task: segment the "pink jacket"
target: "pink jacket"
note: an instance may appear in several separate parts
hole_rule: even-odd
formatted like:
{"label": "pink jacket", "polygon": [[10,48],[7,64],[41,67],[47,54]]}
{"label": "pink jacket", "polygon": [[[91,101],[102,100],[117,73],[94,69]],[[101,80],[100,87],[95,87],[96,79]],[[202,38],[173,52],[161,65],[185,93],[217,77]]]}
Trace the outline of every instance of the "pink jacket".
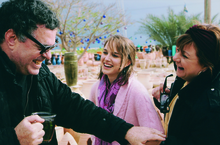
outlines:
{"label": "pink jacket", "polygon": [[[121,118],[127,122],[132,124],[135,126],[144,126],[157,129],[158,130],[162,132],[164,132],[160,119],[154,107],[151,99],[148,92],[144,86],[132,75],[129,79],[128,83],[125,85],[120,87],[120,88],[116,97],[115,102],[114,110],[113,114]],[[101,81],[97,81],[92,87],[91,89],[90,100],[96,104],[98,107],[99,103],[97,98],[99,95],[98,89],[99,83]],[[120,145],[116,141],[111,144],[113,145]],[[92,137],[93,142],[94,144],[94,137]]]}

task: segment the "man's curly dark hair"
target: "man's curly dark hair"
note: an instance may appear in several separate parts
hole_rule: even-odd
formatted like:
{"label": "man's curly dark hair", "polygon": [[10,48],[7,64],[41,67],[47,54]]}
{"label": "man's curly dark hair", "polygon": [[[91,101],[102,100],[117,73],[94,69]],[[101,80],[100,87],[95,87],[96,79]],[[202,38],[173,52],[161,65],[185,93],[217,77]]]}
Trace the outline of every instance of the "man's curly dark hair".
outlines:
{"label": "man's curly dark hair", "polygon": [[25,42],[26,38],[25,36],[24,38],[24,32],[28,32],[28,33],[32,34],[33,31],[37,29],[37,25],[39,24],[43,24],[47,28],[53,30],[58,27],[59,27],[59,21],[57,18],[55,13],[51,10],[50,9],[48,5],[43,2],[39,0],[10,0],[2,3],[0,9],[0,44],[3,43],[4,39],[5,31],[6,33],[9,29],[13,29],[13,30],[17,36],[20,41]]}

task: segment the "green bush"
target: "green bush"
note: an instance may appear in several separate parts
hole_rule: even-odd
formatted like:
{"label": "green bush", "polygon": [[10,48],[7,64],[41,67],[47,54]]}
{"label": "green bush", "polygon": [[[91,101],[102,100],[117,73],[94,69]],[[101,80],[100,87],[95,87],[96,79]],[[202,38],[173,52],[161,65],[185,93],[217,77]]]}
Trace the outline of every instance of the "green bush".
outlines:
{"label": "green bush", "polygon": [[[96,54],[97,52],[101,51],[102,53],[103,49],[104,48],[100,48],[96,49],[88,49],[87,52],[90,53]],[[60,54],[61,53],[63,54],[67,52],[64,48],[62,51],[60,50],[53,50],[52,49],[51,54],[58,53]],[[83,53],[84,49],[77,49],[76,51],[78,55],[81,55]]]}
{"label": "green bush", "polygon": [[[97,52],[101,51],[102,53],[103,49],[104,48],[100,48],[96,49],[88,49],[87,52],[90,53],[96,54]],[[78,50],[77,51],[78,56],[79,55],[83,53],[84,50],[80,50],[82,49]]]}

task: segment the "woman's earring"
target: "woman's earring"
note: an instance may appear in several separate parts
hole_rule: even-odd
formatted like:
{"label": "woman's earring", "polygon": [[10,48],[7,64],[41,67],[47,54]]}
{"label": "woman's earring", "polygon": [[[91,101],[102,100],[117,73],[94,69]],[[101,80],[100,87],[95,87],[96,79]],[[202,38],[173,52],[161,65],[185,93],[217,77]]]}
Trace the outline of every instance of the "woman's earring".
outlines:
{"label": "woman's earring", "polygon": [[198,75],[202,74],[200,73],[204,71],[202,71],[203,70],[199,71],[197,75]]}
{"label": "woman's earring", "polygon": [[201,73],[206,71],[207,69],[208,68],[204,69],[200,71],[199,71],[198,75],[201,74]]}

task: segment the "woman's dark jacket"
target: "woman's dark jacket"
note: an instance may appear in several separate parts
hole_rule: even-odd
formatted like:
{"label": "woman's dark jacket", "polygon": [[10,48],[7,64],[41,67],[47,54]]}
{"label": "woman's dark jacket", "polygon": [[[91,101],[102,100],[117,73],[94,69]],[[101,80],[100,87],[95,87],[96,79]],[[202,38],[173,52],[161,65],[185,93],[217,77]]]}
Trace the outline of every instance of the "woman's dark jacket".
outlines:
{"label": "woman's dark jacket", "polygon": [[[220,145],[220,75],[219,71],[214,73],[214,77],[209,77],[209,71],[207,71],[202,73],[198,76],[192,81],[184,88],[180,90],[185,82],[185,81],[177,77],[174,83],[172,84],[171,89],[170,99],[171,101],[178,92],[179,97],[173,109],[173,111],[168,127],[168,133],[166,141],[160,144],[167,145]],[[159,102],[155,102],[156,105]]]}
{"label": "woman's dark jacket", "polygon": [[[25,82],[19,84],[16,79],[15,66],[9,59],[6,54],[2,51],[0,51],[0,112],[0,145],[19,145],[14,129],[19,123],[23,120],[24,116],[29,116],[32,112],[41,111],[47,111],[52,112],[57,114],[56,119],[56,125],[65,127],[66,128],[72,128],[74,131],[86,133],[93,134],[104,140],[111,142],[115,140],[123,144],[128,142],[124,139],[125,135],[128,129],[130,129],[133,125],[127,123],[121,119],[110,114],[106,111],[98,107],[88,100],[84,100],[79,94],[73,93],[69,87],[56,78],[56,76],[52,73],[50,71],[47,66],[43,64],[38,75],[32,76],[26,76]],[[56,137],[55,133],[52,140],[49,144],[57,145]]]}

